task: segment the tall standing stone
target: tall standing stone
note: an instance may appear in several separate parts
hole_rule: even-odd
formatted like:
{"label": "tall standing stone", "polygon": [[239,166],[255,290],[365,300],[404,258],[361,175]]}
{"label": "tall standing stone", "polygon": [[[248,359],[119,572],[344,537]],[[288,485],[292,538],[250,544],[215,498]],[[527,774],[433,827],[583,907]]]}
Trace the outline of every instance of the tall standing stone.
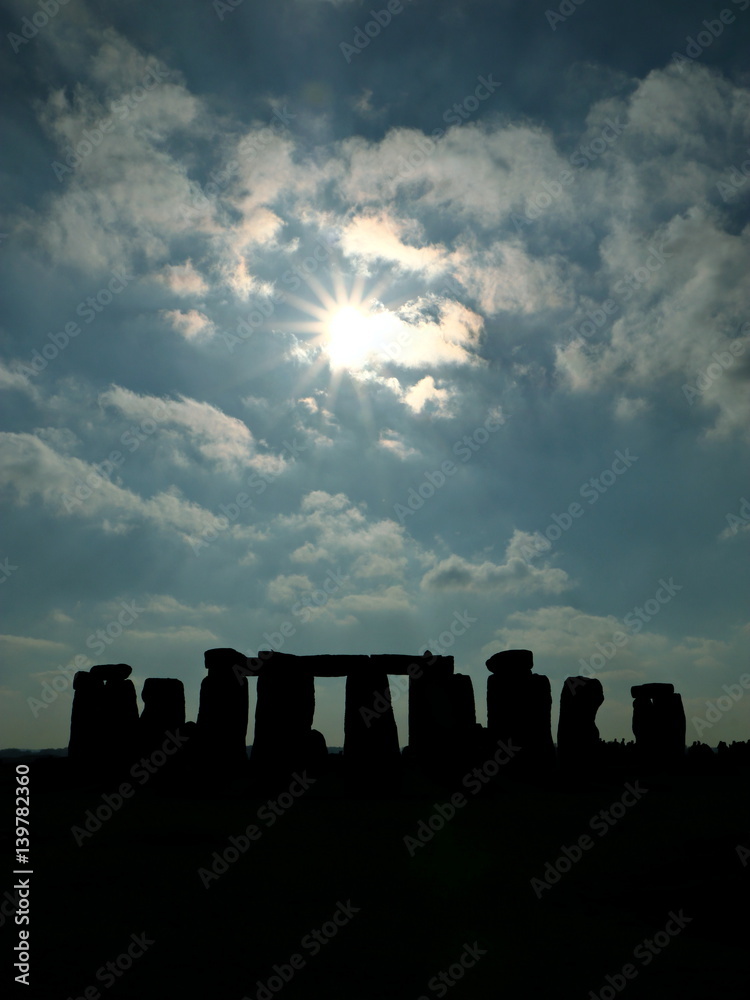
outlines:
{"label": "tall standing stone", "polygon": [[632,725],[640,766],[652,769],[677,769],[684,763],[685,751],[686,721],[681,696],[674,692],[674,686],[669,683],[650,683],[631,687],[633,700],[633,718]]}
{"label": "tall standing stone", "polygon": [[454,721],[455,726],[461,730],[473,728],[476,724],[476,713],[473,683],[470,676],[458,673],[453,675],[450,684],[450,692],[453,703]]}
{"label": "tall standing stone", "polygon": [[133,668],[127,664],[104,664],[92,666],[89,672],[79,671],[74,678],[74,700],[72,713],[69,752],[71,759],[87,764],[104,775],[127,767],[134,760],[137,748],[138,710],[135,688],[129,677]]}
{"label": "tall standing stone", "polygon": [[383,671],[367,666],[361,670],[355,670],[348,674],[346,684],[344,757],[350,762],[372,768],[380,765],[387,768],[399,760],[398,734],[392,707],[388,675]]}
{"label": "tall standing stone", "polygon": [[185,699],[183,682],[179,679],[167,678],[147,678],[144,683],[141,695],[144,705],[139,722],[139,735],[140,753],[148,755],[161,746],[167,737],[167,733],[173,733],[185,726]]}
{"label": "tall standing stone", "polygon": [[674,767],[679,767],[684,761],[686,742],[686,717],[680,693],[673,693],[665,706],[666,736],[666,741],[669,748],[668,753]]}
{"label": "tall standing stone", "polygon": [[460,783],[464,775],[474,767],[483,764],[487,758],[486,733],[483,727],[477,723],[474,691],[472,677],[457,672],[450,677],[449,692],[453,707],[453,723],[448,744],[448,750],[451,760],[448,768],[451,780]]}
{"label": "tall standing stone", "polygon": [[528,743],[534,766],[540,769],[550,769],[554,767],[555,761],[555,752],[551,729],[551,720],[552,698],[550,681],[547,675],[531,674],[530,707],[528,729],[529,736]]}
{"label": "tall standing stone", "polygon": [[599,739],[599,731],[596,725],[596,714],[604,699],[603,689],[600,680],[595,678],[579,676],[567,678],[561,692],[559,720],[557,734],[557,744],[558,754],[561,765],[575,769],[586,769],[596,762],[598,757]]}
{"label": "tall standing stone", "polygon": [[295,657],[276,654],[265,659],[258,675],[257,696],[252,756],[253,763],[269,774],[285,774],[303,765],[309,750],[315,703],[314,675],[306,665],[299,665]]}
{"label": "tall standing stone", "polygon": [[79,762],[94,760],[101,750],[102,726],[101,716],[104,686],[104,679],[93,676],[88,671],[79,671],[74,675],[73,686],[74,691],[68,752],[69,759]]}
{"label": "tall standing stone", "polygon": [[[495,654],[485,662],[490,674],[487,680],[487,727],[492,740],[501,740],[508,745],[512,743],[528,748],[528,721],[533,657],[530,650],[507,650]],[[521,744],[521,734],[526,737],[525,744]]]}
{"label": "tall standing stone", "polygon": [[205,761],[212,766],[241,767],[247,760],[246,743],[249,712],[249,700],[247,676],[247,657],[231,648],[218,648],[205,651],[204,658],[208,676],[201,682],[200,701],[197,724],[202,751]]}
{"label": "tall standing stone", "polygon": [[487,705],[488,731],[491,742],[501,741],[509,747],[520,747],[511,761],[512,767],[538,771],[547,770],[554,765],[554,746],[551,733],[551,692],[549,680],[545,675],[532,674],[533,654],[528,650],[507,650],[495,654],[485,662],[490,673],[487,685]]}
{"label": "tall standing stone", "polygon": [[434,656],[427,650],[423,655],[419,668],[409,674],[409,696],[408,715],[410,756],[418,758],[429,758],[443,750],[455,723],[451,678],[454,672],[454,658],[450,656]]}

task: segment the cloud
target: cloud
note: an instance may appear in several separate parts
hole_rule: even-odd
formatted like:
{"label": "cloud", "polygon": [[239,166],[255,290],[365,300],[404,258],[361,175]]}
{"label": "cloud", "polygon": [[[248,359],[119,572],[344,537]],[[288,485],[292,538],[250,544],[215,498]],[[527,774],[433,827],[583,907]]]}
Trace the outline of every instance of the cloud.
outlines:
{"label": "cloud", "polygon": [[[577,673],[581,667],[580,658],[588,659],[598,652],[596,643],[610,642],[614,633],[624,631],[623,623],[611,615],[601,616],[583,612],[571,606],[555,605],[528,611],[516,611],[507,616],[507,625],[495,632],[496,639],[485,647],[490,652],[496,651],[498,642],[505,648],[531,648],[541,663],[549,656],[570,661],[570,673]],[[668,647],[667,637],[647,633],[639,637],[631,636],[631,643],[638,639],[638,644],[652,656]],[[633,645],[619,649],[615,666],[622,666],[624,658],[632,666],[631,656]]]}
{"label": "cloud", "polygon": [[505,312],[527,315],[553,309],[570,308],[574,305],[575,297],[569,283],[569,274],[577,269],[566,263],[560,254],[551,254],[547,259],[531,257],[518,239],[511,238],[503,242],[495,241],[482,250],[468,241],[456,251],[451,260],[456,278],[477,301],[482,312],[490,316]]}
{"label": "cloud", "polygon": [[175,486],[146,499],[129,490],[114,483],[93,465],[75,457],[61,456],[33,434],[0,433],[0,448],[2,455],[0,466],[0,486],[13,491],[18,506],[24,506],[38,496],[50,511],[58,517],[75,517],[88,519],[127,529],[139,523],[147,523],[168,534],[175,532],[187,542],[197,542],[206,531],[213,531],[220,535],[223,531],[235,539],[248,541],[256,536],[256,531],[249,527],[223,524],[222,519],[193,502],[183,499]]}
{"label": "cloud", "polygon": [[[336,171],[342,194],[350,203],[367,205],[386,204],[408,191],[410,204],[419,209],[443,210],[464,221],[490,229],[509,216],[514,203],[519,205],[542,188],[543,181],[556,178],[564,164],[555,149],[551,135],[538,128],[522,125],[493,126],[469,123],[449,128],[441,139],[435,141],[419,130],[399,127],[390,129],[378,144],[355,136],[339,144],[343,167]],[[415,159],[421,162],[417,168],[411,165]]]}
{"label": "cloud", "polygon": [[[218,615],[226,612],[227,608],[222,606],[203,603],[192,605],[185,604],[169,594],[149,595],[141,600],[145,605],[145,613],[169,616],[184,616],[194,618],[205,615]],[[119,605],[113,603],[112,608],[115,612],[119,610]]]}
{"label": "cloud", "polygon": [[[571,606],[550,606],[527,611],[516,611],[507,616],[506,625],[496,631],[494,639],[483,647],[482,655],[489,656],[500,648],[526,648],[534,650],[535,670],[557,678],[580,675],[598,677],[604,685],[606,699],[599,716],[598,725],[609,725],[615,716],[626,727],[630,720],[630,685],[645,682],[670,682],[681,695],[689,718],[692,712],[705,713],[705,700],[699,704],[695,702],[696,692],[705,691],[715,698],[723,694],[722,684],[736,682],[747,657],[747,636],[740,628],[728,639],[718,640],[705,636],[687,636],[676,641],[664,632],[651,627],[636,633],[613,615],[596,615]],[[612,640],[615,635],[619,636],[617,645]]]}
{"label": "cloud", "polygon": [[355,559],[356,575],[373,576],[373,554],[386,561],[390,572],[403,565],[407,544],[407,537],[403,528],[391,519],[369,521],[362,507],[353,505],[343,493],[332,495],[320,489],[307,494],[301,501],[299,514],[279,516],[275,522],[275,530],[282,531],[291,538],[300,533],[309,536],[303,543],[291,552],[290,560],[297,563],[312,563],[324,560],[334,564]]}
{"label": "cloud", "polygon": [[70,616],[58,609],[56,609],[49,613],[51,620],[58,624],[63,624],[68,625],[74,623],[74,619]]}
{"label": "cloud", "polygon": [[341,249],[347,256],[366,261],[387,261],[395,264],[399,269],[412,272],[423,272],[427,277],[439,274],[445,269],[445,250],[435,246],[424,245],[420,246],[405,242],[405,238],[421,242],[422,236],[421,227],[413,220],[399,219],[385,209],[355,215],[342,230],[340,242]]}
{"label": "cloud", "polygon": [[208,317],[194,309],[186,311],[180,310],[167,310],[162,312],[163,318],[188,341],[197,341],[209,338],[215,334],[215,329]]}
{"label": "cloud", "polygon": [[306,575],[298,574],[282,574],[269,582],[267,588],[267,594],[268,600],[275,604],[292,605],[297,601],[302,593],[309,592],[315,589],[313,584]]}
{"label": "cloud", "polygon": [[[460,125],[435,138],[442,111],[473,86],[479,66],[459,47],[435,61],[428,29],[418,50],[430,99],[415,102],[396,29],[352,61],[320,60],[312,78],[292,58],[276,76],[277,44],[289,47],[282,7],[259,9],[268,45],[249,63],[234,28],[201,38],[198,62],[173,42],[190,23],[144,10],[142,28],[152,54],[90,15],[61,19],[23,50],[35,81],[7,80],[19,107],[9,233],[2,257],[7,294],[0,382],[8,417],[0,467],[16,576],[6,584],[24,623],[29,620],[25,573],[44,567],[32,591],[43,612],[32,631],[41,643],[87,631],[112,594],[141,595],[145,580],[162,580],[161,593],[138,598],[151,617],[134,636],[140,655],[163,634],[185,664],[208,645],[235,645],[276,626],[267,619],[336,579],[338,587],[289,641],[302,649],[413,648],[444,630],[458,598],[476,623],[455,648],[468,665],[487,642],[532,646],[541,670],[562,677],[610,643],[619,613],[643,598],[657,564],[685,580],[693,562],[713,566],[649,629],[632,638],[602,670],[621,736],[630,724],[628,681],[675,678],[689,695],[715,697],[740,673],[738,549],[716,543],[730,499],[740,497],[741,439],[750,427],[747,185],[743,182],[750,92],[741,77],[700,63],[642,71],[641,52],[613,68],[581,61],[547,75],[522,72]],[[546,524],[589,475],[609,466],[626,427],[641,477],[603,497],[569,546],[524,559],[543,536],[513,529],[513,524]],[[512,427],[477,452],[429,507],[399,525],[393,501],[443,462],[499,402]],[[8,359],[57,350],[65,323],[117,266],[136,276],[123,295],[37,375],[20,375]],[[360,365],[332,364],[321,329],[344,298],[360,291],[370,318],[347,329]],[[313,46],[336,48],[359,16],[354,6],[325,7],[297,4]],[[16,678],[59,659],[56,649],[8,646]],[[250,340],[228,351],[216,333],[233,330],[257,308],[266,315]],[[442,21],[476,38],[474,14],[450,10]],[[364,88],[350,75],[373,63],[376,46],[386,60]],[[254,495],[246,518],[226,519],[242,489]],[[92,572],[69,573],[70,552],[86,552]],[[573,590],[581,607],[534,607]],[[655,26],[654,51],[669,52],[668,29]],[[125,460],[107,474],[101,464],[115,447]],[[300,329],[299,303],[321,324]],[[727,364],[716,363],[735,342],[743,347]],[[602,573],[602,554],[623,572]],[[740,519],[726,535],[748,533]],[[415,3],[414,25],[429,11]]]}
{"label": "cloud", "polygon": [[447,415],[452,413],[451,402],[456,395],[455,390],[448,388],[442,388],[437,386],[433,377],[428,375],[412,386],[403,393],[403,399],[407,406],[416,413],[420,413],[427,407],[438,415]]}
{"label": "cloud", "polygon": [[215,633],[207,629],[191,625],[163,625],[157,630],[144,630],[128,629],[128,639],[135,642],[153,643],[162,641],[168,644],[179,644],[183,643],[213,646],[219,641]]}
{"label": "cloud", "polygon": [[352,98],[351,103],[355,111],[362,117],[368,120],[381,120],[387,115],[387,107],[376,108],[372,103],[373,91],[367,88],[362,91],[358,98]]}
{"label": "cloud", "polygon": [[615,405],[615,414],[619,420],[629,421],[648,411],[649,405],[645,399],[639,397],[633,398],[624,396],[620,396]]}
{"label": "cloud", "polygon": [[174,265],[168,264],[155,276],[156,280],[165,285],[170,291],[176,295],[188,297],[203,297],[208,291],[210,286],[204,276],[196,270],[189,258],[185,263]]}
{"label": "cloud", "polygon": [[381,429],[378,446],[403,461],[419,454],[418,450],[412,447],[407,444],[403,435],[391,429]]}
{"label": "cloud", "polygon": [[402,612],[415,609],[411,595],[401,586],[394,585],[362,594],[350,594],[343,597],[338,601],[338,605],[342,611],[357,614],[365,613],[374,614]]}
{"label": "cloud", "polygon": [[506,549],[506,561],[500,564],[486,560],[482,562],[473,562],[455,554],[443,559],[424,574],[421,585],[424,590],[435,591],[465,590],[480,593],[491,592],[503,595],[524,595],[537,592],[546,593],[558,593],[572,586],[572,582],[564,570],[546,565],[533,567],[519,555],[524,533],[515,532]]}
{"label": "cloud", "polygon": [[48,653],[59,655],[69,648],[64,643],[32,637],[7,634],[1,634],[0,642],[5,649],[6,655],[12,655],[19,652],[30,652],[42,654]]}
{"label": "cloud", "polygon": [[202,215],[189,220],[185,211],[201,194],[197,185],[187,179],[185,168],[165,150],[166,141],[189,129],[194,137],[209,125],[206,119],[201,123],[200,102],[189,93],[176,72],[153,58],[143,56],[124,38],[111,31],[87,62],[88,80],[78,82],[71,96],[63,89],[52,91],[46,101],[37,105],[40,124],[58,147],[60,192],[51,197],[44,217],[30,218],[24,227],[34,227],[43,247],[54,257],[93,273],[130,265],[137,254],[143,254],[149,263],[166,262],[171,237],[198,228],[210,231],[217,228],[212,208]]}
{"label": "cloud", "polygon": [[[608,155],[611,168],[601,179],[601,190],[594,191],[590,182],[580,188],[590,199],[586,215],[599,216],[606,229],[600,243],[600,267],[573,280],[579,301],[565,329],[580,331],[556,343],[556,368],[567,388],[577,393],[592,393],[616,387],[615,405],[619,415],[629,419],[635,411],[621,400],[623,389],[642,409],[664,397],[665,379],[674,387],[675,403],[685,403],[682,387],[704,379],[707,368],[737,340],[744,356],[692,398],[710,439],[746,432],[750,415],[750,392],[747,367],[750,326],[746,322],[750,299],[742,277],[750,265],[750,244],[747,230],[729,226],[725,206],[718,201],[717,186],[726,174],[727,152],[718,153],[711,136],[718,130],[731,136],[736,116],[750,114],[750,94],[703,65],[689,64],[681,72],[673,67],[653,71],[636,85],[628,100],[608,102],[608,111],[627,124],[616,146]],[[592,281],[599,285],[599,294],[591,296]],[[672,110],[666,118],[661,114],[668,105]]]}
{"label": "cloud", "polygon": [[23,373],[12,370],[0,361],[0,391],[5,391],[14,389],[22,392],[36,399],[38,395],[36,388]]}
{"label": "cloud", "polygon": [[248,468],[258,468],[277,476],[284,470],[286,462],[281,457],[257,452],[254,437],[245,423],[237,418],[229,416],[211,404],[180,396],[177,401],[148,395],[141,395],[114,384],[99,396],[100,405],[117,410],[130,420],[155,421],[163,427],[172,426],[189,432],[189,441],[197,445],[199,453],[219,470],[233,472]]}

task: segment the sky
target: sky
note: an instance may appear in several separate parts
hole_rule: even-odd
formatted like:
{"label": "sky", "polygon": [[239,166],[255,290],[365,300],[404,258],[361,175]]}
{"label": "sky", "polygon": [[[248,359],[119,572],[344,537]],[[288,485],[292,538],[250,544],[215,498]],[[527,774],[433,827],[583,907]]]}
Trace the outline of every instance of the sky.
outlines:
{"label": "sky", "polygon": [[[529,648],[553,689],[553,733],[562,683],[570,675],[596,676],[605,690],[597,724],[604,739],[631,738],[631,684],[671,681],[686,705],[688,743],[750,738],[747,588],[750,506],[748,459],[750,343],[750,77],[746,61],[750,0],[613,4],[506,0],[242,0],[165,4],[5,0],[0,9],[3,83],[0,266],[4,294],[0,322],[0,497],[2,501],[0,747],[66,747],[75,668],[129,662],[138,693],[148,676],[183,679],[189,719],[196,718],[204,650],[217,646],[296,653],[443,653],[474,680],[478,722],[486,723],[486,658],[504,648]],[[318,680],[315,724],[331,746],[343,741],[344,680]],[[401,744],[407,743],[405,683],[393,677],[393,698]]]}

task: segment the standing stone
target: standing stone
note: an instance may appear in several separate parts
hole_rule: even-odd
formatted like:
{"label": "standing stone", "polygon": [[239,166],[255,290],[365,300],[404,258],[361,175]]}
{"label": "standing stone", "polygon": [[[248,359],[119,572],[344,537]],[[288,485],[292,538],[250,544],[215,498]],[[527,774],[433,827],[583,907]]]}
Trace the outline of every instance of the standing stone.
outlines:
{"label": "standing stone", "polygon": [[532,693],[531,702],[533,709],[530,724],[531,745],[535,747],[536,762],[540,767],[547,768],[553,767],[555,763],[555,752],[551,729],[552,694],[549,678],[545,675],[532,674]]}
{"label": "standing stone", "polygon": [[667,768],[672,769],[679,767],[684,760],[686,733],[686,720],[681,698],[679,694],[666,690],[653,695],[654,724],[657,728],[654,741],[657,753]]}
{"label": "standing stone", "polygon": [[117,680],[124,680],[130,677],[132,672],[132,667],[127,664],[121,663],[117,664],[94,665],[89,669],[89,674],[106,682]]}
{"label": "standing stone", "polygon": [[74,692],[68,753],[69,759],[82,762],[93,761],[101,750],[102,726],[101,718],[104,683],[103,678],[94,676],[86,671],[77,671],[74,677],[73,684]]}
{"label": "standing stone", "polygon": [[454,670],[454,658],[450,656],[434,656],[427,650],[423,655],[419,668],[409,674],[409,695],[408,716],[410,757],[428,759],[441,751],[454,724],[454,706],[451,694],[451,680]]}
{"label": "standing stone", "polygon": [[119,767],[125,767],[134,761],[137,749],[139,713],[135,688],[131,679],[115,679],[105,680],[103,695],[103,716],[107,719],[106,756]]}
{"label": "standing stone", "polygon": [[637,687],[630,690],[634,697],[633,705],[632,729],[636,742],[636,746],[641,754],[647,757],[652,754],[654,747],[654,737],[655,729],[653,704],[650,698],[636,694]]}
{"label": "standing stone", "polygon": [[141,696],[144,703],[144,708],[139,721],[139,736],[140,752],[147,755],[160,747],[167,737],[168,732],[173,732],[185,726],[185,700],[183,683],[179,679],[167,678],[147,678],[144,683]]}
{"label": "standing stone", "polygon": [[[492,741],[501,740],[510,746],[511,741],[528,749],[528,718],[533,660],[531,650],[507,650],[496,653],[485,662],[490,674],[487,680],[487,727]],[[526,737],[525,745],[520,742],[521,733]]]}
{"label": "standing stone", "polygon": [[560,763],[564,766],[576,769],[587,769],[598,759],[599,733],[595,720],[597,712],[604,699],[603,691],[600,679],[579,676],[567,678],[561,692],[559,720],[557,734],[557,746]]}
{"label": "standing stone", "polygon": [[74,676],[74,700],[71,721],[69,755],[72,759],[83,763],[105,775],[127,767],[134,760],[137,747],[138,713],[137,701],[134,684],[128,679],[133,667],[126,664],[93,665],[88,673],[80,671]]}
{"label": "standing stone", "polygon": [[484,728],[476,722],[476,712],[473,682],[470,676],[458,673],[450,677],[449,692],[453,708],[453,724],[448,743],[449,762],[444,770],[452,784],[460,784],[464,776],[476,766],[482,766],[487,759],[486,733]]}
{"label": "standing stone", "polygon": [[399,758],[398,734],[392,707],[388,675],[383,671],[369,667],[348,674],[346,681],[346,694],[344,727],[345,731],[344,755],[347,760],[367,767],[392,766]]}
{"label": "standing stone", "polygon": [[456,727],[462,730],[473,728],[476,724],[476,717],[475,700],[472,680],[470,676],[458,673],[452,676],[450,684],[450,692],[453,703],[454,715],[454,723]]}
{"label": "standing stone", "polygon": [[519,675],[520,676],[530,674],[533,668],[533,655],[532,650],[516,649],[500,651],[490,657],[486,662],[486,666],[491,673],[498,673],[506,677]]}
{"label": "standing stone", "polygon": [[486,663],[490,673],[487,686],[487,711],[489,739],[493,743],[501,741],[510,747],[520,748],[510,762],[512,768],[537,772],[550,769],[554,763],[554,746],[551,733],[551,688],[547,676],[532,674],[533,656],[530,650],[507,650],[493,655]]}
{"label": "standing stone", "polygon": [[679,768],[684,763],[685,751],[686,722],[681,696],[674,692],[674,685],[667,683],[651,683],[631,687],[631,694],[634,698],[632,726],[636,741],[636,749],[640,766],[654,770]]}
{"label": "standing stone", "polygon": [[631,687],[631,696],[648,697],[648,698],[663,697],[674,693],[674,684],[666,682],[651,682]]}
{"label": "standing stone", "polygon": [[247,677],[245,671],[247,657],[233,649],[209,649],[204,655],[208,675],[201,683],[200,700],[197,724],[204,761],[211,766],[237,768],[247,762],[246,741],[249,712],[249,698]]}
{"label": "standing stone", "polygon": [[255,721],[252,756],[253,763],[268,774],[286,774],[303,765],[309,750],[315,703],[314,674],[305,666],[298,666],[293,657],[273,655],[265,660],[258,675]]}
{"label": "standing stone", "polygon": [[668,723],[667,727],[669,743],[674,761],[679,765],[684,759],[686,740],[686,717],[680,693],[674,693],[671,697],[669,706],[666,712]]}

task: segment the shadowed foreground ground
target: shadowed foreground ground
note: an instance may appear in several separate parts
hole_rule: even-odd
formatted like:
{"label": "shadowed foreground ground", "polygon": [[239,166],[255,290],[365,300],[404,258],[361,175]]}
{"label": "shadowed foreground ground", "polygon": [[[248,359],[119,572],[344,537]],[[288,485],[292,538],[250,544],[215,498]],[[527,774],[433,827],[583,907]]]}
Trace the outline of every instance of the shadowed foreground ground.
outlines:
{"label": "shadowed foreground ground", "polygon": [[[39,780],[33,798],[32,988],[15,986],[7,959],[3,975],[16,995],[75,999],[94,986],[104,998],[249,998],[297,953],[304,962],[280,991],[260,992],[260,998],[400,998],[579,997],[615,997],[745,998],[748,994],[747,931],[748,873],[736,851],[738,843],[750,847],[748,780],[717,776],[642,779],[649,791],[601,836],[589,823],[623,796],[623,783],[575,791],[499,787],[490,795],[463,794],[467,804],[424,846],[408,850],[404,841],[451,796],[449,788],[411,785],[415,798],[340,798],[333,778],[320,780],[271,824],[257,815],[266,800],[242,796],[164,797],[145,786],[79,847],[70,831],[103,801],[96,792],[54,790],[55,781]],[[197,874],[254,822],[262,834],[207,890]],[[538,899],[530,882],[586,833],[594,845]],[[95,974],[143,932],[153,944],[116,981]],[[692,920],[647,962],[633,953],[680,911]],[[454,986],[435,978],[475,945],[485,952]],[[629,962],[637,974],[616,993],[604,976],[618,977]],[[1,931],[4,957],[10,953],[18,930],[6,919]],[[3,805],[10,802],[11,763],[2,765]],[[336,934],[321,945],[309,934],[325,926]],[[9,849],[10,817],[4,812],[3,838]],[[345,918],[339,902],[360,910]]]}

